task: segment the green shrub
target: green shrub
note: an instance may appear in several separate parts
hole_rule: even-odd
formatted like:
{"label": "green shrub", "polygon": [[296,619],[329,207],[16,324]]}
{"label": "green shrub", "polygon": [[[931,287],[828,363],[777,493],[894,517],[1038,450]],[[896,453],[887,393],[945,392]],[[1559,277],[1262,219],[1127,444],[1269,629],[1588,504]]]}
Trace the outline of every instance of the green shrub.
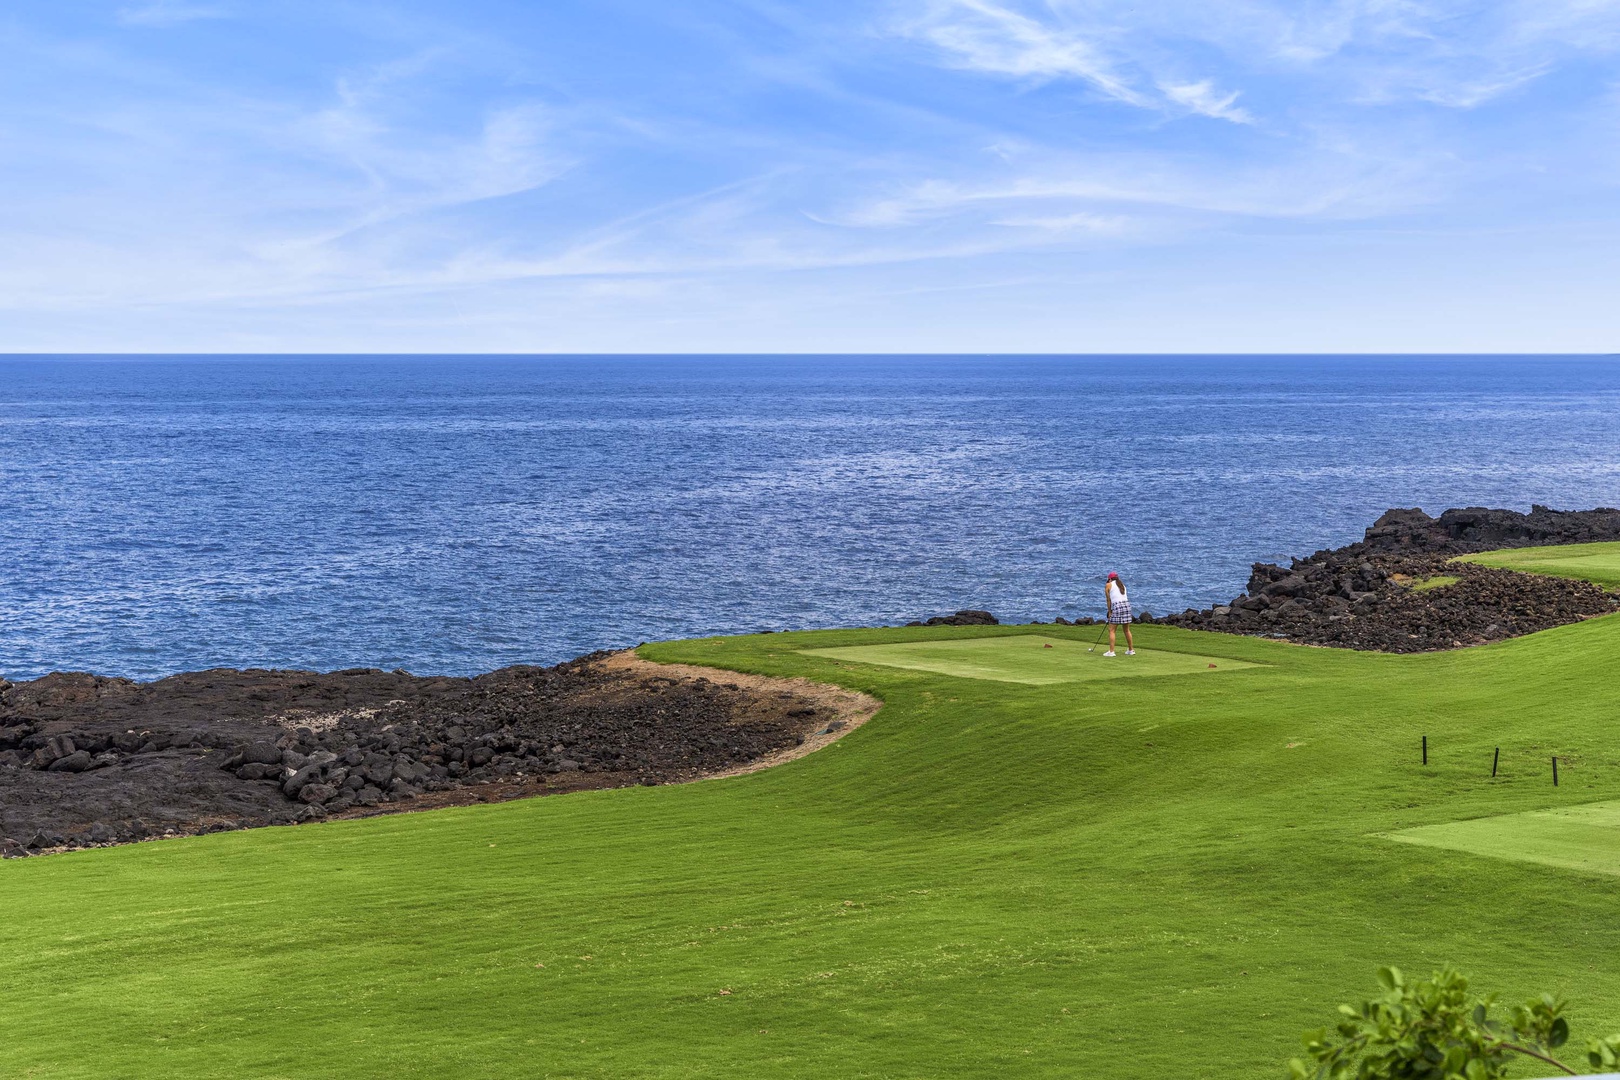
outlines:
{"label": "green shrub", "polygon": [[[1506,1021],[1488,1019],[1495,995],[1471,1000],[1466,977],[1448,967],[1422,982],[1410,983],[1393,967],[1378,971],[1385,993],[1357,1008],[1341,1004],[1336,1042],[1322,1029],[1305,1035],[1306,1050],[1315,1067],[1298,1058],[1289,1063],[1294,1080],[1491,1080],[1504,1077],[1513,1055],[1532,1057],[1573,1076],[1574,1071],[1552,1055],[1569,1040],[1569,1026],[1562,1014],[1566,1003],[1548,994],[1509,1011]],[[1620,1034],[1603,1039],[1588,1039],[1587,1059],[1594,1068],[1612,1068],[1620,1059]]]}

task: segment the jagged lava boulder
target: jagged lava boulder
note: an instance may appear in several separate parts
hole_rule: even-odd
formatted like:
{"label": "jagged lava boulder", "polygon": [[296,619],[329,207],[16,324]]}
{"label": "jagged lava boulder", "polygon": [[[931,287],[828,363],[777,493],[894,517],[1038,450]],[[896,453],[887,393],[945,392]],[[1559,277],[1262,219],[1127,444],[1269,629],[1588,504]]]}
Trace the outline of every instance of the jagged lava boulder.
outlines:
{"label": "jagged lava boulder", "polygon": [[[1291,561],[1289,566],[1255,563],[1245,592],[1225,604],[1165,617],[1160,621],[1189,628],[1284,638],[1311,644],[1394,652],[1414,652],[1459,647],[1533,632],[1617,610],[1620,599],[1589,583],[1449,561],[1457,555],[1500,548],[1620,540],[1620,510],[1557,511],[1537,505],[1527,514],[1483,508],[1452,509],[1435,518],[1418,509],[1390,509],[1366,530],[1363,541]],[[1456,578],[1454,583],[1426,590],[1414,586],[1439,577]]]}

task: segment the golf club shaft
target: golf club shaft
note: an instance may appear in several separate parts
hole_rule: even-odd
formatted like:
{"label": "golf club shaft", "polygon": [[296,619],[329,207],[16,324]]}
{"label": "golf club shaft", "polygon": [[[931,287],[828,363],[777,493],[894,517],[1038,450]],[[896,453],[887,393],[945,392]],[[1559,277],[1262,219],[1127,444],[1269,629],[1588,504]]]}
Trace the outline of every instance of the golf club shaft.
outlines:
{"label": "golf club shaft", "polygon": [[1092,647],[1088,648],[1088,652],[1094,651],[1101,643],[1106,632],[1107,624],[1105,620],[1099,629],[1098,636]]}

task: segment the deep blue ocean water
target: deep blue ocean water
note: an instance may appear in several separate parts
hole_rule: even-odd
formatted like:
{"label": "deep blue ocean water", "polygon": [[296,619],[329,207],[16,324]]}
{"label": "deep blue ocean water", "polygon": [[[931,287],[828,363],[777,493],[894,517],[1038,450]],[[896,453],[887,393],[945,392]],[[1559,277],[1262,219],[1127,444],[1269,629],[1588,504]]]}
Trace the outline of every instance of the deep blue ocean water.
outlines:
{"label": "deep blue ocean water", "polygon": [[1126,576],[1137,608],[1161,613],[1230,599],[1246,581],[1249,564],[1351,542],[1387,506],[1548,505],[1571,508],[1620,504],[1620,360],[1592,358],[858,358],[13,358],[0,358],[0,673],[17,679],[65,668],[144,677],[211,666],[402,667],[418,672],[468,673],[662,638],[771,629],[886,624],[978,606],[1011,621],[1095,614],[1105,571]]}

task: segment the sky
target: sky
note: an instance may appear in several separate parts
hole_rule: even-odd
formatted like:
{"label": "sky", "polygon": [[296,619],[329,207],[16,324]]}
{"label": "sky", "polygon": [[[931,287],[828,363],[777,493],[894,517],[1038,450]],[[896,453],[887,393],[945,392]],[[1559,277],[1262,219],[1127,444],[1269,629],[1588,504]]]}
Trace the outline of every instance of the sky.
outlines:
{"label": "sky", "polygon": [[0,14],[0,352],[1615,352],[1620,334],[1620,0],[1162,0],[1146,3],[1007,0],[659,0],[373,0],[9,0]]}

